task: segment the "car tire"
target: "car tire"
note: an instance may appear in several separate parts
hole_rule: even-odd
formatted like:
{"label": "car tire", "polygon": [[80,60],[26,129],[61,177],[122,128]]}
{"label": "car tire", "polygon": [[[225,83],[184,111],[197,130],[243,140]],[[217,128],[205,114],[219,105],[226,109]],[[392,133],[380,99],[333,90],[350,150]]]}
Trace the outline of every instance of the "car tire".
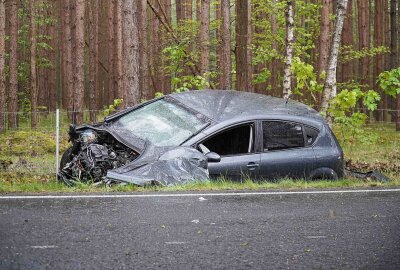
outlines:
{"label": "car tire", "polygon": [[339,179],[338,175],[333,169],[324,167],[323,168],[319,168],[312,171],[309,176],[308,179],[313,181],[318,180],[337,180]]}
{"label": "car tire", "polygon": [[64,153],[62,156],[60,163],[60,170],[64,168],[68,162],[70,162],[72,159],[72,147],[69,147]]}

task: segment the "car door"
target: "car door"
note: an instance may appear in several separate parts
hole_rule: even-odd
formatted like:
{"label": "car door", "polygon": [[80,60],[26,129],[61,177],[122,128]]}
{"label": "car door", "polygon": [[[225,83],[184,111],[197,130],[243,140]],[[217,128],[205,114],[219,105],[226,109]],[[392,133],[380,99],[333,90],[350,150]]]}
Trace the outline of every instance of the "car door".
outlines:
{"label": "car door", "polygon": [[306,178],[315,165],[315,155],[313,149],[309,146],[310,142],[304,132],[304,125],[294,122],[274,120],[261,121],[262,135],[262,149],[260,165],[260,177],[267,179],[292,178]]}
{"label": "car door", "polygon": [[239,180],[247,177],[254,178],[258,178],[259,174],[260,157],[260,153],[255,153],[254,149],[255,141],[255,127],[254,122],[250,122],[230,127],[213,134],[201,142],[205,147],[221,156],[220,162],[209,162],[208,167],[211,178],[225,177],[234,180]]}

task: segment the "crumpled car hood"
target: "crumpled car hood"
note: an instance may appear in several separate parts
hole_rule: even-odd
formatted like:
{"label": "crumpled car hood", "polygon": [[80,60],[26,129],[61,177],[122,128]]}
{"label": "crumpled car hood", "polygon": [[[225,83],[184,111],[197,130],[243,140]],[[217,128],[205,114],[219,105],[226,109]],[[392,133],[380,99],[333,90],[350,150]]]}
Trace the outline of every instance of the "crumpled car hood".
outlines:
{"label": "crumpled car hood", "polygon": [[168,186],[198,181],[207,181],[209,177],[207,166],[207,157],[197,150],[190,147],[157,147],[150,145],[140,157],[125,165],[116,169],[108,171],[106,177],[111,180],[135,184],[141,186],[151,184],[158,184]]}

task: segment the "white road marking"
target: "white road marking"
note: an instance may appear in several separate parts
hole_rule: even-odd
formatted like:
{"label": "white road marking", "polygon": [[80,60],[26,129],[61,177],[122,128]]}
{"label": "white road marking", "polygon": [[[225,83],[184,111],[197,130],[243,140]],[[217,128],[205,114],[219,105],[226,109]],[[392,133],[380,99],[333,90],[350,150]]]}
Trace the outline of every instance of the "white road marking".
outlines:
{"label": "white road marking", "polygon": [[140,198],[175,197],[219,197],[242,196],[251,196],[274,195],[299,195],[322,194],[337,194],[360,193],[381,193],[400,192],[400,188],[395,189],[378,189],[348,190],[330,190],[308,191],[288,191],[254,192],[237,192],[215,193],[172,193],[150,194],[106,194],[98,195],[94,194],[82,195],[26,195],[4,196],[0,196],[0,200],[21,199],[77,199],[108,198]]}
{"label": "white road marking", "polygon": [[173,242],[165,242],[165,244],[172,245],[176,245],[185,244],[185,242],[171,241]]}
{"label": "white road marking", "polygon": [[38,249],[47,249],[56,248],[59,246],[53,245],[47,245],[43,246],[31,246],[31,248]]}
{"label": "white road marking", "polygon": [[306,236],[306,238],[311,239],[316,239],[327,238],[327,236]]}

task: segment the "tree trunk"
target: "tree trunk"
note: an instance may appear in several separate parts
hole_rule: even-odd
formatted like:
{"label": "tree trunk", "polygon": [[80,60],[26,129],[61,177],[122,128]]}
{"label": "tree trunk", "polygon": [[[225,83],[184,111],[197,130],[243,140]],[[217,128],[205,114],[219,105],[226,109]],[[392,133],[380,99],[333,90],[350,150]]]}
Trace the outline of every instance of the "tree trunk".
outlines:
{"label": "tree trunk", "polygon": [[142,94],[142,99],[148,100],[154,97],[151,93],[149,85],[149,79],[148,52],[147,29],[147,0],[141,0],[138,2],[139,8],[139,17],[138,15],[139,23],[139,41],[140,63],[140,90]]}
{"label": "tree trunk", "polygon": [[[374,25],[374,38],[375,40],[374,47],[383,46],[383,35],[384,31],[383,24],[383,0],[376,0],[375,2]],[[381,55],[377,55],[376,60],[374,64],[374,75],[375,81],[376,81],[379,75],[383,70],[384,72],[383,65],[383,56]],[[383,109],[383,100],[379,103],[378,108],[379,110],[376,112],[377,120],[380,121],[383,119],[381,109]],[[379,89],[379,84],[375,83],[375,89]],[[381,96],[384,97],[384,92],[380,91]]]}
{"label": "tree trunk", "polygon": [[30,48],[30,84],[31,106],[31,128],[35,128],[37,124],[37,89],[36,66],[36,43],[37,45],[36,36],[36,31],[35,8],[35,0],[29,0],[30,20],[30,29],[31,27],[30,36],[30,43],[31,41]]}
{"label": "tree trunk", "polygon": [[116,89],[115,95],[117,99],[126,99],[125,95],[125,91],[123,65],[123,49],[124,45],[123,41],[122,12],[122,1],[116,0],[116,5],[115,9],[116,15],[116,23],[115,27],[116,45],[116,77],[115,91]]}
{"label": "tree trunk", "polygon": [[[358,20],[359,36],[359,48],[360,50],[369,48],[370,36],[369,6],[369,2],[365,0],[358,0],[358,12],[359,16]],[[360,75],[360,81],[365,85],[369,84],[370,80],[369,78],[370,74],[370,70],[369,63],[370,65],[369,57],[364,57],[360,59],[360,71],[359,69]]]}
{"label": "tree trunk", "polygon": [[114,52],[116,49],[114,35],[114,18],[115,10],[114,12],[115,4],[116,0],[111,0],[113,1],[108,1],[108,8],[107,12],[108,22],[108,33],[107,31],[108,37],[107,49],[108,61],[108,74],[109,78],[108,83],[108,88],[107,99],[108,105],[112,103],[114,99],[114,92],[115,70],[115,63]]}
{"label": "tree trunk", "polygon": [[321,31],[319,39],[319,46],[318,69],[318,73],[321,74],[326,71],[328,63],[329,52],[330,40],[330,14],[332,6],[332,0],[323,0],[321,12]]}
{"label": "tree trunk", "polygon": [[[192,0],[184,0],[182,1],[183,5],[183,16],[185,20],[191,20],[192,18],[193,10],[192,12],[193,6]],[[211,0],[206,0],[209,1]]]}
{"label": "tree trunk", "polygon": [[98,20],[96,19],[98,12],[98,5],[97,0],[92,0],[88,2],[89,36],[89,84],[88,86],[90,121],[95,123],[96,119],[97,99],[99,99],[100,95],[99,91],[96,88],[97,75],[96,73],[97,69],[98,51],[98,47],[97,26]]}
{"label": "tree trunk", "polygon": [[329,102],[332,98],[336,97],[337,92],[336,85],[336,78],[337,64],[340,44],[342,31],[347,8],[348,0],[338,0],[337,4],[336,13],[336,20],[330,52],[329,61],[323,92],[322,102],[321,107],[321,112],[327,115],[327,119],[330,124],[332,123],[332,119],[329,113],[327,114],[327,111],[329,106]]}
{"label": "tree trunk", "polygon": [[[270,83],[272,90],[271,94],[279,95],[278,86],[278,82],[277,84],[278,78],[278,69],[279,63],[276,57],[274,57],[270,65],[271,74]],[[277,21],[277,17],[276,15],[273,11],[271,14],[271,31],[273,36],[275,36],[277,32],[277,26],[278,28]],[[278,51],[278,49],[276,39],[272,39],[272,50],[274,51]],[[272,0],[272,2],[275,9],[277,2],[277,0]]]}
{"label": "tree trunk", "polygon": [[[398,25],[396,21],[397,19],[397,0],[391,0],[390,5],[390,49],[391,53],[390,62],[390,68],[393,69],[398,67],[397,58],[397,46],[398,38],[397,33],[398,35],[397,29]],[[400,132],[400,93],[397,97],[396,103],[396,111],[397,109],[396,118],[396,130]]]}
{"label": "tree trunk", "polygon": [[126,0],[123,4],[123,17],[124,21],[123,25],[124,51],[124,61],[125,77],[124,79],[126,83],[125,86],[126,86],[125,90],[126,96],[125,105],[130,106],[134,106],[140,102],[139,75],[139,41],[138,22],[137,18],[138,16],[137,1],[131,0]]}
{"label": "tree trunk", "polygon": [[[171,93],[171,75],[164,71],[160,74],[162,74],[162,79],[161,88],[163,93],[167,94]],[[171,0],[164,0],[161,7],[164,11],[166,22],[167,24],[171,25],[172,18],[171,15]],[[162,46],[160,47],[164,48],[168,46],[168,41],[166,36],[165,34],[160,36],[160,38]],[[165,62],[165,58],[164,61],[161,66],[165,66],[169,64]]]}
{"label": "tree trunk", "polygon": [[78,124],[82,124],[83,120],[83,112],[84,90],[84,51],[85,47],[84,34],[84,30],[85,0],[76,0],[76,18],[75,22],[76,34],[75,32],[76,40],[76,53],[74,76],[75,85],[74,94],[74,123]]}
{"label": "tree trunk", "polygon": [[[57,44],[56,29],[56,22],[54,21],[49,24],[48,31],[48,36],[50,37],[49,44],[52,49],[48,50],[48,59],[52,65],[47,69],[48,79],[49,77],[48,84],[48,101],[49,111],[55,111],[57,104],[57,90],[56,83],[57,77],[56,70],[57,66],[56,51]],[[54,2],[49,9],[48,15],[51,19],[56,17],[55,13],[56,9],[55,9]]]}
{"label": "tree trunk", "polygon": [[17,41],[18,37],[18,0],[13,0],[8,3],[11,5],[10,18],[10,57],[9,64],[10,70],[9,74],[10,78],[10,84],[8,96],[8,113],[9,111],[8,120],[8,128],[17,128],[18,126],[18,72],[18,55],[17,51],[18,45]]}
{"label": "tree trunk", "polygon": [[397,68],[397,43],[398,39],[397,34],[397,26],[398,28],[397,21],[397,12],[396,8],[397,4],[397,0],[391,0],[390,5],[390,49],[391,53],[390,62],[390,68],[392,69]]}
{"label": "tree trunk", "polygon": [[206,75],[204,74],[209,72],[209,66],[210,62],[209,55],[210,57],[209,44],[209,36],[210,14],[210,0],[202,0],[201,6],[200,37],[200,70],[201,76],[205,76]]}
{"label": "tree trunk", "polygon": [[[348,46],[353,47],[354,45],[353,35],[354,35],[353,31],[352,6],[352,0],[348,0],[347,16],[346,17],[344,22],[343,31],[343,38],[342,43],[344,46]],[[353,73],[354,66],[353,61],[350,61],[343,64],[342,63],[341,74],[342,72],[341,77],[342,82],[346,82],[354,79],[353,76],[354,71]]]}
{"label": "tree trunk", "polygon": [[285,10],[286,32],[286,39],[285,62],[284,68],[283,91],[283,97],[287,99],[291,96],[291,84],[292,74],[291,70],[293,54],[292,56],[293,49],[294,35],[294,25],[293,2],[290,0],[286,0],[287,5]]}
{"label": "tree trunk", "polygon": [[219,69],[221,73],[219,77],[219,88],[224,89],[231,89],[231,70],[230,47],[231,36],[230,29],[230,0],[221,0],[221,15],[222,19],[221,30],[221,46],[220,50],[221,50],[219,62],[220,66]]}
{"label": "tree trunk", "polygon": [[237,1],[236,4],[236,89],[240,91],[246,91],[250,81],[248,70],[249,59],[248,58],[248,47],[247,49],[249,35],[248,31],[249,19],[249,2],[244,0],[242,1]]}
{"label": "tree trunk", "polygon": [[[160,67],[160,54],[161,50],[160,45],[160,20],[156,17],[154,11],[152,14],[150,28],[151,32],[150,37],[151,35],[151,52],[149,56],[150,58],[149,60],[151,68],[151,76],[152,92],[153,96],[156,92],[160,92],[164,93],[161,82],[160,77],[161,72]],[[157,12],[160,13],[160,6],[157,4],[153,4]]]}
{"label": "tree trunk", "polygon": [[74,3],[67,0],[65,2],[64,10],[66,18],[66,22],[65,37],[67,42],[66,47],[66,54],[65,52],[66,64],[65,76],[66,82],[66,89],[65,94],[67,98],[67,105],[68,117],[71,122],[73,121],[74,100],[73,95],[74,97],[74,66],[72,58],[72,54],[74,46],[74,42],[75,38],[73,36],[73,30],[72,26],[73,22],[72,10],[73,12]]}
{"label": "tree trunk", "polygon": [[5,129],[5,112],[6,108],[5,107],[6,103],[5,101],[6,95],[6,91],[5,86],[6,88],[5,75],[5,38],[6,34],[5,29],[6,25],[5,10],[5,0],[0,0],[0,132],[4,131]]}
{"label": "tree trunk", "polygon": [[247,0],[248,11],[247,16],[248,16],[247,33],[247,37],[246,41],[247,45],[246,44],[247,54],[247,79],[248,77],[246,89],[250,92],[254,92],[253,85],[253,72],[252,55],[252,51],[251,49],[253,29],[252,20],[252,7],[251,0]]}

